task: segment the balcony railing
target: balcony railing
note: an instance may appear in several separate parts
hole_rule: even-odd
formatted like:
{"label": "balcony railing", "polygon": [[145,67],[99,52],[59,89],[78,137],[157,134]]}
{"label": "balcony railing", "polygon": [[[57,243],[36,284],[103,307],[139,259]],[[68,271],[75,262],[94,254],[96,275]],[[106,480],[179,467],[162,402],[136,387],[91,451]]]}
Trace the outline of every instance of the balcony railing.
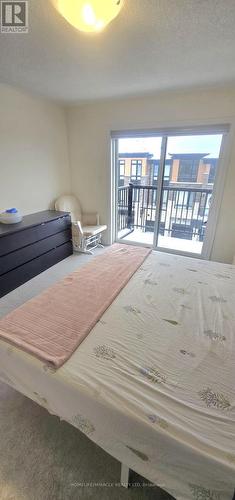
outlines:
{"label": "balcony railing", "polygon": [[[175,187],[165,186],[162,190],[160,218],[159,223],[159,233],[163,236],[199,241],[203,241],[205,229],[208,217],[212,189],[208,188]],[[118,188],[118,228],[119,238],[125,237],[129,233],[139,228],[145,232],[153,232],[155,223],[157,195],[157,186],[141,186],[130,184],[129,185]]]}

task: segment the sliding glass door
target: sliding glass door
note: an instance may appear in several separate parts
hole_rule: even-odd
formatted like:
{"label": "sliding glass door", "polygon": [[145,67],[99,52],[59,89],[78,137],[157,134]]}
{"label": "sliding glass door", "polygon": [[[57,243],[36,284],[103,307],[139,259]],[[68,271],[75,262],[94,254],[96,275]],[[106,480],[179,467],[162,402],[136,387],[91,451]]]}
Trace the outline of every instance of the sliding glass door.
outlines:
{"label": "sliding glass door", "polygon": [[167,144],[166,153],[164,161],[164,175],[161,192],[161,199],[159,211],[159,224],[157,236],[156,246],[164,249],[173,250],[185,253],[201,254],[208,222],[219,158],[222,139],[222,134],[201,135],[175,136],[167,137]]}
{"label": "sliding glass door", "polygon": [[161,250],[185,254],[202,255],[214,193],[214,184],[218,174],[220,153],[223,136],[223,131],[200,133],[187,133],[178,131],[174,134],[158,134],[149,136],[145,135],[136,137],[120,137],[115,140],[116,150],[116,239],[123,242],[149,245]]}
{"label": "sliding glass door", "polygon": [[162,137],[140,137],[136,138],[120,138],[117,142],[116,182],[117,218],[117,239],[126,242],[145,244],[152,246],[154,243],[154,235],[157,213],[157,195],[159,191],[159,176],[160,162],[162,155]]}

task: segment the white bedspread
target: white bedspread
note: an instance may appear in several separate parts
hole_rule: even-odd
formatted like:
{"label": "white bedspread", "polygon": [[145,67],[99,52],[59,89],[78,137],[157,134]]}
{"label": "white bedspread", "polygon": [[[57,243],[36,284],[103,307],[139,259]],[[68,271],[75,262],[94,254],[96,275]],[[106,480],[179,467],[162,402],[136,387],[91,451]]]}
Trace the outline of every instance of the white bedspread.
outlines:
{"label": "white bedspread", "polygon": [[172,494],[177,500],[232,500],[235,484],[235,267],[227,265],[153,252],[148,258],[67,363],[55,373],[36,359],[4,342],[0,342],[0,378],[21,392],[78,428],[109,453],[145,477]]}

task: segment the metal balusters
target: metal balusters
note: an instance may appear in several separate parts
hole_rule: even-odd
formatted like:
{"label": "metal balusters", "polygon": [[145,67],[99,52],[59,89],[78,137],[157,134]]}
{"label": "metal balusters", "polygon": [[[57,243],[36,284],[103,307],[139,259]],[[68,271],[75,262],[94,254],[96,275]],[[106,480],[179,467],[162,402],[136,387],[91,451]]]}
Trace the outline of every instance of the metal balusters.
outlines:
{"label": "metal balusters", "polygon": [[[163,189],[161,206],[160,223],[160,231],[162,235],[188,239],[194,239],[198,241],[203,241],[203,238],[209,210],[210,198],[212,193],[212,189],[207,189],[184,187],[175,187],[165,186]],[[143,186],[130,184],[129,186],[123,186],[118,188],[118,231],[139,229],[140,230],[152,232],[154,230],[156,206],[157,186]]]}

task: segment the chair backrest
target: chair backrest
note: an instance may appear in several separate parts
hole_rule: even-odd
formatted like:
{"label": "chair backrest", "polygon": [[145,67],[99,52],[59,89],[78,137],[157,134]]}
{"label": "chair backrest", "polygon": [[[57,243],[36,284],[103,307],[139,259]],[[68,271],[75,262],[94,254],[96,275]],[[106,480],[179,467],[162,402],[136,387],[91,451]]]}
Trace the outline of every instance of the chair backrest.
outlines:
{"label": "chair backrest", "polygon": [[73,195],[62,195],[56,200],[55,205],[55,209],[59,211],[63,211],[70,212],[72,222],[82,221],[82,213],[81,206],[77,198]]}

